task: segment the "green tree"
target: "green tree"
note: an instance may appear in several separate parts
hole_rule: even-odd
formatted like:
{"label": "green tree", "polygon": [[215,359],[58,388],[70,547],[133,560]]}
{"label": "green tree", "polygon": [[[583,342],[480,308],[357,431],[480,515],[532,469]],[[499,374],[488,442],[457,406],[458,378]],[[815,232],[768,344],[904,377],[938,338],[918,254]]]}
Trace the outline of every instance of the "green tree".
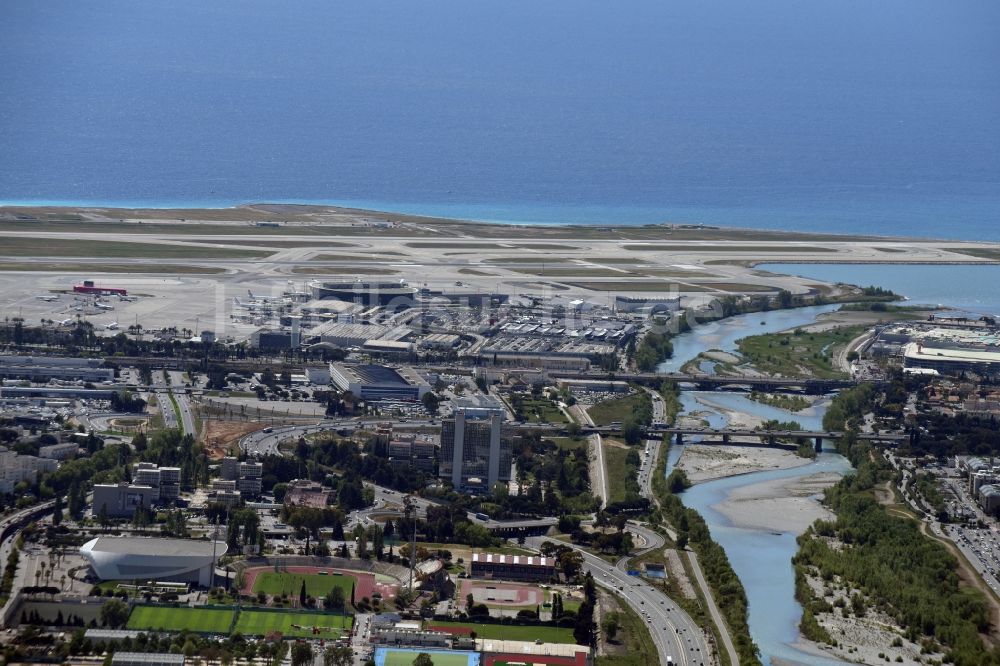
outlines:
{"label": "green tree", "polygon": [[426,410],[431,414],[437,414],[440,400],[436,394],[432,392],[427,392],[422,396],[421,400]]}
{"label": "green tree", "polygon": [[100,618],[103,625],[112,628],[119,628],[125,625],[127,621],[129,612],[128,607],[124,601],[120,599],[111,599],[102,606],[100,613]]}
{"label": "green tree", "polygon": [[52,521],[53,526],[57,526],[61,523],[63,515],[63,503],[61,495],[57,494],[54,501]]}
{"label": "green tree", "polygon": [[344,590],[338,586],[333,586],[325,597],[325,605],[328,610],[342,610],[345,608],[346,600],[346,596]]}
{"label": "green tree", "polygon": [[680,469],[674,469],[669,476],[667,480],[668,489],[671,493],[676,494],[680,493],[690,487],[690,483],[684,471]]}
{"label": "green tree", "polygon": [[612,612],[606,615],[602,623],[602,627],[606,636],[609,641],[613,641],[617,635],[620,625],[618,613]]}
{"label": "green tree", "polygon": [[354,654],[350,647],[341,647],[331,646],[324,651],[323,658],[324,666],[352,666]]}
{"label": "green tree", "polygon": [[413,666],[434,666],[431,656],[427,653],[421,651],[413,661]]}
{"label": "green tree", "polygon": [[313,661],[313,653],[311,645],[304,641],[296,641],[293,645],[291,651],[291,661],[293,666],[305,666]]}

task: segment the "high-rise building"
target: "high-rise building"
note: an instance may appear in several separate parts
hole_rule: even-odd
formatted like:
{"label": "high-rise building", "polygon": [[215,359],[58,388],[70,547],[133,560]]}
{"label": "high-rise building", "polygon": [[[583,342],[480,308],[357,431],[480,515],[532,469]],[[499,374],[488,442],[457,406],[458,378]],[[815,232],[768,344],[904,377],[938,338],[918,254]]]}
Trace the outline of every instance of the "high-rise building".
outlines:
{"label": "high-rise building", "polygon": [[504,410],[485,408],[460,408],[455,410],[453,417],[442,422],[441,445],[439,477],[450,481],[455,488],[469,491],[490,492],[497,482],[510,480],[512,445],[511,434],[504,425]]}

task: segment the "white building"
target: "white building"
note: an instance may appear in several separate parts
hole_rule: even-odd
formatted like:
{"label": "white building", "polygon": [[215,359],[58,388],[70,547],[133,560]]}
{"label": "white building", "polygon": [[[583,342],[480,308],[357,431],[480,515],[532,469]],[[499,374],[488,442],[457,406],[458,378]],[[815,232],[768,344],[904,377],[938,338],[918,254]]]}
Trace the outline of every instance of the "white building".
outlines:
{"label": "white building", "polygon": [[85,543],[80,549],[81,556],[88,561],[94,572],[102,580],[150,580],[188,582],[195,582],[206,587],[212,584],[212,564],[228,550],[225,542],[177,539],[100,536]]}

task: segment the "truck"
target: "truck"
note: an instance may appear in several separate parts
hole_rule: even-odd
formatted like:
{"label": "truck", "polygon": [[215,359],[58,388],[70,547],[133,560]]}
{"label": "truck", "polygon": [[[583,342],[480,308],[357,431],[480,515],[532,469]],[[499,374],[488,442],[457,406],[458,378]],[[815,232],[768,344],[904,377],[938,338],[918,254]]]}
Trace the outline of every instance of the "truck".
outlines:
{"label": "truck", "polygon": [[477,520],[484,521],[485,521],[489,520],[489,516],[487,514],[483,513],[475,513],[474,516]]}

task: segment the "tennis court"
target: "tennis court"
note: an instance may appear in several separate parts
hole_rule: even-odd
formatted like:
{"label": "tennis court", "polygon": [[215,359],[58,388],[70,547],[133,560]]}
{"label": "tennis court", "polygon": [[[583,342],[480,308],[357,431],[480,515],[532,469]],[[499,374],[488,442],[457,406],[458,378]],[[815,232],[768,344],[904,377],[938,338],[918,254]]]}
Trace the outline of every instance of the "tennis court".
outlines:
{"label": "tennis court", "polygon": [[448,650],[418,649],[386,648],[381,647],[375,650],[374,659],[376,666],[412,666],[415,658],[422,652],[427,653],[432,659],[434,666],[480,666],[480,655],[475,652],[456,651]]}

